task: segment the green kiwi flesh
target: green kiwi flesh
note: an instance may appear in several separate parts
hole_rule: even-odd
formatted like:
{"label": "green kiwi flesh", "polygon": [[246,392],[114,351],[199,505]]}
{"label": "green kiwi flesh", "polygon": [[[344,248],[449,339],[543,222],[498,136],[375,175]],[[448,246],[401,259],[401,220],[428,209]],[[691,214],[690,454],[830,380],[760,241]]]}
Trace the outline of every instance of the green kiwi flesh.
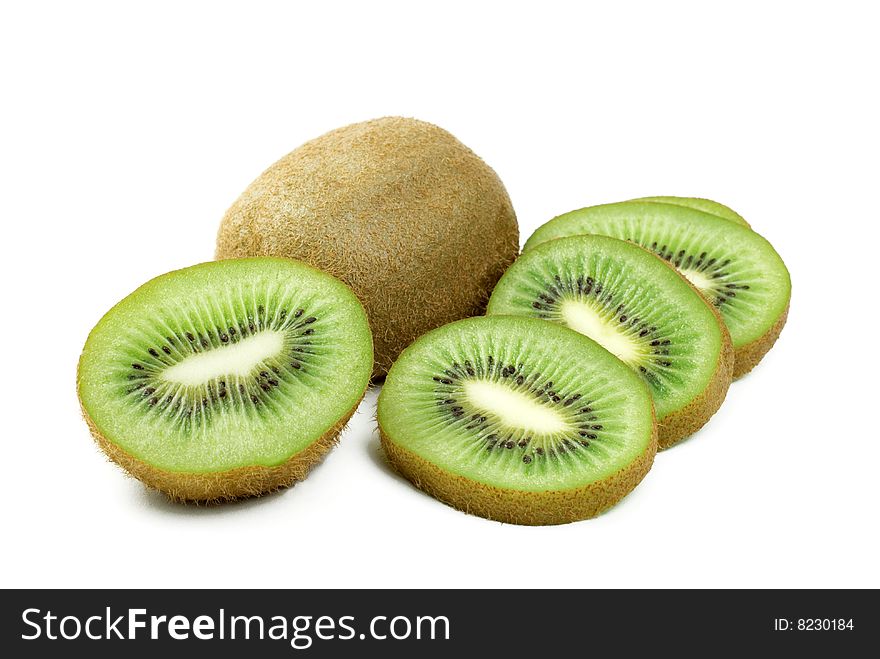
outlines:
{"label": "green kiwi flesh", "polygon": [[522,315],[562,324],[591,337],[630,367],[651,388],[659,427],[660,447],[667,447],[700,428],[721,405],[732,378],[733,356],[729,337],[715,310],[682,276],[657,257],[634,244],[605,236],[585,235],[549,241],[523,253],[497,284],[488,306],[488,315]]}
{"label": "green kiwi flesh", "polygon": [[391,463],[417,486],[459,509],[496,520],[524,524],[554,524],[591,517],[613,505],[639,483],[652,464],[657,442],[651,398],[641,379],[597,343],[567,328],[535,319],[499,316],[465,319],[427,333],[403,352],[388,374],[379,398],[377,415],[383,447]]}
{"label": "green kiwi flesh", "polygon": [[708,199],[692,197],[664,196],[653,196],[630,200],[636,202],[647,202],[662,203],[680,206],[697,210],[729,220],[746,227],[750,226],[748,222],[738,213],[729,207],[718,202]]}
{"label": "green kiwi flesh", "polygon": [[175,499],[213,501],[260,494],[303,478],[312,464],[328,449],[366,391],[372,367],[372,341],[364,309],[348,287],[329,275],[290,259],[254,258],[201,264],[157,277],[136,290],[112,308],[89,334],[78,366],[77,389],[86,420],[101,448],[132,474]]}
{"label": "green kiwi flesh", "polygon": [[767,240],[744,226],[692,208],[671,204],[651,202],[621,202],[576,210],[554,218],[537,229],[527,241],[524,249],[529,250],[542,243],[561,237],[584,234],[601,234],[634,242],[653,252],[679,269],[719,311],[730,333],[735,353],[734,377],[739,377],[753,368],[776,341],[787,317],[791,291],[790,275],[781,258]]}

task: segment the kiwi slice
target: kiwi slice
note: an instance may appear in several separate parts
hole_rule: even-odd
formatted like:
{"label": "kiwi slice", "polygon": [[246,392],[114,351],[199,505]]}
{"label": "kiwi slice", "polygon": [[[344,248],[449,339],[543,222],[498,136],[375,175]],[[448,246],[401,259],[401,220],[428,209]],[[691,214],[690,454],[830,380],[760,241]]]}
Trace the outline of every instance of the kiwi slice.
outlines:
{"label": "kiwi slice", "polygon": [[595,342],[564,327],[535,319],[497,316],[465,319],[429,332],[405,350],[390,370],[378,401],[378,421],[382,445],[392,464],[418,487],[458,509],[495,520],[521,524],[557,524],[592,517],[615,504],[639,483],[652,465],[656,449],[656,428],[649,391],[634,373]]}
{"label": "kiwi slice", "polygon": [[719,311],[730,333],[735,353],[734,379],[748,373],[775,343],[787,319],[791,290],[789,273],[781,258],[767,240],[746,227],[710,214],[680,205],[652,202],[621,202],[576,210],[554,218],[537,229],[525,244],[526,251],[551,239],[580,234],[601,234],[632,241],[650,250],[679,269]]}
{"label": "kiwi slice", "polygon": [[146,283],[111,309],[90,333],[79,362],[77,388],[84,416],[96,441],[109,457],[145,484],[162,491],[175,500],[218,501],[262,494],[304,478],[313,464],[329,450],[366,391],[372,367],[372,343],[364,309],[350,289],[334,277],[289,259],[257,258],[208,263],[165,274]]}
{"label": "kiwi slice", "polygon": [[738,213],[729,207],[716,201],[702,198],[690,197],[666,196],[652,196],[630,200],[637,202],[648,202],[663,203],[681,206],[694,209],[726,219],[730,220],[743,226],[750,227],[749,223]]}
{"label": "kiwi slice", "polygon": [[648,385],[653,396],[659,429],[659,446],[664,449],[699,429],[720,408],[732,379],[733,354],[729,336],[715,310],[681,275],[646,250],[618,239],[593,235],[571,237],[548,242],[524,253],[503,276],[490,299],[487,313],[528,316],[563,324],[594,339],[636,372]]}

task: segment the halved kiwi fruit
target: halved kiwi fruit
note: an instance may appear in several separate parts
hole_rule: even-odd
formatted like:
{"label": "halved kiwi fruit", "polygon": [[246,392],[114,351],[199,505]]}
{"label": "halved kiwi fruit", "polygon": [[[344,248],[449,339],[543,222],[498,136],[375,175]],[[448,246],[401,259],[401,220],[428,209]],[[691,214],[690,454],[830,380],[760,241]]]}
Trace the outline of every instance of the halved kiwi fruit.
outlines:
{"label": "halved kiwi fruit", "polygon": [[666,196],[652,196],[630,200],[634,202],[649,202],[670,204],[694,209],[732,221],[743,226],[750,227],[749,223],[738,213],[729,207],[720,203],[709,199],[692,197]]}
{"label": "halved kiwi fruit", "polygon": [[334,277],[289,259],[259,258],[206,263],[153,278],[112,308],[90,333],[79,362],[77,388],[85,418],[100,447],[116,462],[147,485],[162,491],[175,500],[218,501],[262,494],[304,478],[313,464],[330,449],[366,391],[372,367],[372,341],[364,309],[350,289]]}
{"label": "halved kiwi fruit", "polygon": [[555,238],[584,234],[600,234],[632,241],[650,250],[679,269],[719,311],[730,333],[735,353],[734,379],[744,375],[756,365],[777,340],[787,317],[791,291],[789,273],[783,261],[768,241],[746,227],[692,208],[674,204],[650,202],[621,202],[576,210],[554,218],[537,229],[525,244],[525,251]]}
{"label": "halved kiwi fruit", "polygon": [[429,332],[404,351],[390,370],[379,398],[377,415],[382,445],[391,463],[418,487],[458,509],[495,520],[521,524],[556,524],[592,517],[615,504],[639,483],[652,465],[656,449],[656,430],[650,394],[639,377],[595,342],[564,327],[535,319],[497,316],[465,319]]}
{"label": "halved kiwi fruit", "polygon": [[659,446],[664,449],[701,428],[721,405],[732,379],[733,354],[729,336],[715,310],[684,278],[658,258],[636,245],[610,237],[590,235],[553,240],[524,253],[503,276],[490,299],[487,314],[523,315],[563,324],[592,338],[634,370],[647,383],[653,396],[659,428]]}

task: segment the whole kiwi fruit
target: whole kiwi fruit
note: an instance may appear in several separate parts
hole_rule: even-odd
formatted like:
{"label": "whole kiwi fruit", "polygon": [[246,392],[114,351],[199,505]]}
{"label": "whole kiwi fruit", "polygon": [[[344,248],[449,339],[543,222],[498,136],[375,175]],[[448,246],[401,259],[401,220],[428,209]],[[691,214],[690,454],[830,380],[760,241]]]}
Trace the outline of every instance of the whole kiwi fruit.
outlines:
{"label": "whole kiwi fruit", "polygon": [[218,232],[216,258],[279,256],[300,259],[341,279],[352,288],[366,309],[373,334],[375,351],[374,378],[382,378],[401,351],[423,333],[458,319],[482,313],[495,283],[518,254],[519,238],[515,213],[503,184],[491,168],[450,133],[430,123],[402,117],[385,117],[336,129],[297,148],[263,172],[234,203],[223,218]]}

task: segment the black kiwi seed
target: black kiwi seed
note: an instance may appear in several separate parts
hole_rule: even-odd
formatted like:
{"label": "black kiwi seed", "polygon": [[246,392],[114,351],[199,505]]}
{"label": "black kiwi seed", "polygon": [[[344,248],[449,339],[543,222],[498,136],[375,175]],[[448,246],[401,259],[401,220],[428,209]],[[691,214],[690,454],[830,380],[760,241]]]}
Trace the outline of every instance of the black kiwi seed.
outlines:
{"label": "black kiwi seed", "polygon": [[294,317],[297,318],[298,318],[302,316],[304,312],[304,310],[303,309],[299,309],[295,312]]}
{"label": "black kiwi seed", "polygon": [[537,447],[535,450],[535,452],[539,455],[544,455],[545,452],[543,448],[541,447]]}
{"label": "black kiwi seed", "polygon": [[298,370],[301,369],[301,364],[299,363],[300,362],[294,361],[290,363],[293,368]]}
{"label": "black kiwi seed", "polygon": [[144,368],[143,366],[137,363],[133,363],[132,366],[133,369],[138,370],[143,370]]}
{"label": "black kiwi seed", "polygon": [[532,457],[528,455],[524,455],[522,459],[525,464],[528,464],[532,462]]}

